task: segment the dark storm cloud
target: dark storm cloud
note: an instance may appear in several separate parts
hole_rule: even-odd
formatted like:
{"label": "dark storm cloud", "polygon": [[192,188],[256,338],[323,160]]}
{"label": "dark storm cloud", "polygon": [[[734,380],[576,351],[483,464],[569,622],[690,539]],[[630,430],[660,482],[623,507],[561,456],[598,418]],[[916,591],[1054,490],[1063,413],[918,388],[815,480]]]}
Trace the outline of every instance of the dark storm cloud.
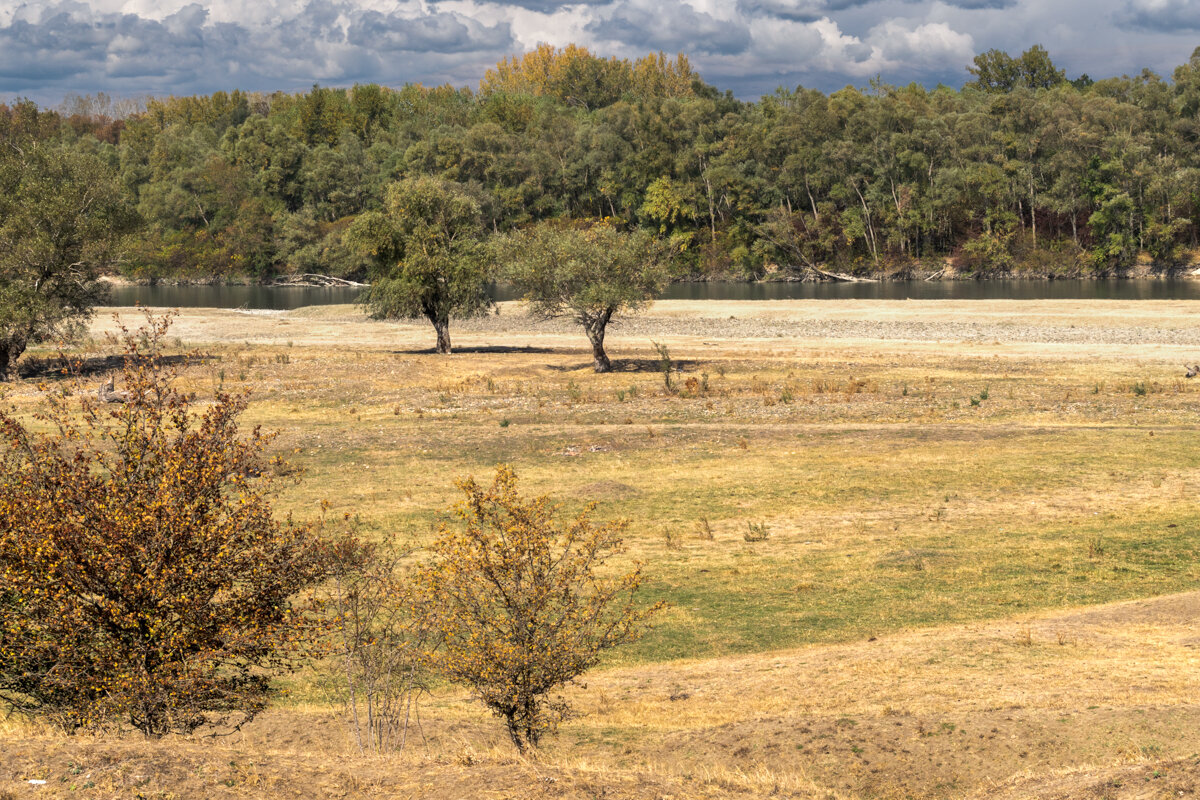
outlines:
{"label": "dark storm cloud", "polygon": [[948,5],[962,9],[969,10],[985,10],[1011,8],[1017,4],[1017,0],[942,0]]}
{"label": "dark storm cloud", "polygon": [[604,16],[594,20],[586,26],[587,32],[602,40],[616,42],[645,51],[661,50],[671,52],[679,51],[698,54],[722,54],[727,55],[743,53],[751,42],[750,31],[743,22],[718,19],[679,0],[622,0],[606,11]]}
{"label": "dark storm cloud", "polygon": [[200,5],[190,5],[160,21],[148,20],[130,14],[111,14],[96,16],[80,12],[80,6],[63,4],[60,8],[47,10],[38,21],[15,20],[8,26],[0,29],[0,77],[21,77],[32,80],[58,80],[98,70],[118,77],[129,74],[164,76],[183,64],[194,65],[196,57],[204,52],[208,35],[227,42],[239,38],[225,26],[213,26],[206,32],[203,27],[208,14]]}
{"label": "dark storm cloud", "polygon": [[309,85],[314,81],[333,82],[360,80],[401,81],[432,76],[445,80],[455,76],[463,66],[462,53],[481,62],[470,67],[472,74],[518,47],[507,21],[489,25],[458,13],[437,11],[413,16],[364,10],[344,1],[313,0],[296,14],[271,26],[250,27],[239,23],[213,21],[205,7],[195,2],[157,21],[134,14],[98,12],[80,3],[66,2],[44,9],[36,17],[16,17],[0,30],[0,91],[10,94],[36,92],[57,86],[70,91],[186,92],[235,87],[266,90]]}
{"label": "dark storm cloud", "polygon": [[1118,23],[1124,23],[1143,30],[1154,32],[1200,31],[1200,0],[1132,0],[1117,16]]}
{"label": "dark storm cloud", "polygon": [[803,84],[825,89],[864,84],[877,74],[887,82],[961,85],[973,54],[995,47],[1016,54],[1039,42],[1072,75],[1136,74],[1145,66],[1167,75],[1193,51],[1200,26],[1200,0],[719,0],[301,0],[4,0],[0,0],[0,102],[21,95],[56,104],[65,93],[101,91],[125,95],[207,92],[219,89],[286,90],[361,82],[474,85],[496,61],[546,42],[555,46],[578,43],[602,55],[636,57],[650,51],[685,52],[706,80],[748,99],[782,85]]}
{"label": "dark storm cloud", "polygon": [[552,0],[510,0],[503,2],[496,0],[490,0],[500,6],[518,7],[543,13],[552,13],[561,9],[589,6],[600,6],[609,4],[612,0],[566,0],[562,1]]}
{"label": "dark storm cloud", "polygon": [[[839,12],[879,3],[881,0],[739,0],[738,7],[746,14],[754,16],[759,15],[806,22],[832,16]],[[941,0],[941,4],[949,7],[967,10],[974,10],[1008,8],[1016,4],[1017,0]],[[910,5],[932,5],[918,0],[907,0]]]}
{"label": "dark storm cloud", "polygon": [[738,7],[745,13],[752,16],[762,15],[784,19],[802,21],[813,21],[839,11],[869,4],[876,0],[740,0]]}
{"label": "dark storm cloud", "polygon": [[347,30],[347,41],[351,44],[375,50],[395,49],[424,52],[460,53],[482,49],[491,50],[515,47],[515,43],[507,26],[484,27],[474,20],[454,14],[435,13],[412,20],[371,11],[362,14]]}

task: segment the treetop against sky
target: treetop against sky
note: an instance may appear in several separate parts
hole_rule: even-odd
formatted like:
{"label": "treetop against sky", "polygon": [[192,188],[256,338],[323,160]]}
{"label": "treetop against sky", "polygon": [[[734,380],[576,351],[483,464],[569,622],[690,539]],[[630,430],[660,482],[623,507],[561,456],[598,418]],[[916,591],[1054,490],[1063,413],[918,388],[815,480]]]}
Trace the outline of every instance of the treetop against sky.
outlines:
{"label": "treetop against sky", "polygon": [[67,94],[103,91],[118,95],[207,93],[220,89],[263,91],[303,89],[313,84],[406,83],[473,85],[488,67],[507,56],[547,43],[559,46],[574,42],[598,54],[632,58],[651,51],[686,52],[706,80],[746,99],[798,84],[829,90],[882,75],[887,82],[961,85],[968,77],[965,68],[976,54],[994,48],[1017,53],[1040,41],[1068,73],[1102,77],[1149,68],[1164,73],[1186,60],[1200,40],[1200,0],[721,0],[506,0],[502,2],[403,0],[262,0],[253,4],[228,0],[0,0],[0,99],[24,96],[52,105]]}

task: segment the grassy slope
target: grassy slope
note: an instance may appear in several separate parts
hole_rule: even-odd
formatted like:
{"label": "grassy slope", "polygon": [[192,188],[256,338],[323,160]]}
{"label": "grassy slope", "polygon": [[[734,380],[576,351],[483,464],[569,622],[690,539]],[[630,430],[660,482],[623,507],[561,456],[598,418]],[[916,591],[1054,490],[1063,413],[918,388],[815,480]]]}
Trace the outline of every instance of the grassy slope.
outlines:
{"label": "grassy slope", "polygon": [[[368,530],[397,532],[421,542],[453,497],[452,479],[511,461],[531,491],[550,492],[570,508],[595,498],[602,514],[631,518],[631,556],[648,563],[648,596],[673,605],[650,636],[613,657],[582,698],[593,714],[565,730],[556,758],[592,757],[605,767],[643,770],[690,763],[746,772],[758,764],[800,788],[800,774],[816,770],[825,785],[852,794],[897,785],[900,771],[926,775],[922,791],[954,794],[947,773],[896,760],[886,781],[859,765],[862,748],[884,746],[886,714],[916,714],[914,725],[963,727],[967,716],[1005,707],[1013,674],[1057,688],[1071,714],[1088,710],[1069,684],[1084,669],[1111,676],[1121,663],[1131,682],[1150,663],[1135,649],[1114,662],[1046,630],[1035,646],[1020,648],[1021,625],[1009,624],[984,647],[962,634],[939,662],[939,639],[904,632],[1187,590],[1195,586],[1198,513],[1190,502],[1200,484],[1198,385],[1179,380],[1180,348],[1085,344],[750,341],[663,335],[697,384],[680,394],[665,394],[646,341],[615,340],[614,355],[629,359],[620,375],[593,376],[575,336],[533,331],[503,338],[513,352],[469,352],[442,359],[414,351],[429,337],[423,327],[365,323],[348,310],[313,309],[276,317],[189,311],[176,327],[184,342],[206,346],[218,359],[191,374],[196,389],[245,384],[257,393],[250,419],[281,431],[276,445],[307,471],[303,482],[284,491],[281,507],[309,517],[321,499],[361,516]],[[986,306],[999,324],[1115,325],[1123,319],[1121,306],[1107,303],[1096,317],[1084,307],[1033,303]],[[965,304],[830,304],[770,307],[773,314],[955,318]],[[452,722],[437,747],[491,743],[489,722],[454,693],[437,698],[430,713]],[[1119,713],[1103,746],[1071,741],[1044,768],[1118,757],[1137,736]],[[904,645],[855,691],[839,678],[840,664],[861,661],[872,637]],[[952,747],[929,757],[996,780],[1020,770],[1019,751],[990,773]],[[1163,304],[1138,322],[1178,328],[1192,321],[1189,304]],[[685,314],[762,314],[764,306],[663,307],[662,319]],[[741,724],[740,736],[761,743],[740,756],[719,735],[696,732]],[[907,703],[886,676],[902,665],[910,693],[943,697]],[[717,677],[731,670],[768,673],[751,687]],[[763,750],[773,729],[789,740],[789,758]],[[766,522],[772,536],[755,544],[742,538],[749,522]],[[1057,713],[1044,697],[1029,714],[1041,726]],[[647,732],[647,720],[681,719],[676,731]],[[670,693],[704,697],[685,714]],[[842,786],[828,777],[852,766],[856,778]],[[1024,738],[1024,728],[997,718],[993,726]],[[941,685],[964,686],[952,703],[936,691]],[[1187,693],[1171,690],[1157,700],[1178,707]],[[1154,731],[1170,731],[1180,720],[1155,718]],[[469,345],[491,344],[483,333],[459,338]],[[295,685],[303,700],[313,684],[303,675]],[[776,650],[822,644],[785,658]],[[855,708],[869,719],[837,723]],[[924,677],[912,665],[944,664]],[[818,756],[822,736],[840,745]],[[982,686],[978,708],[970,703],[972,685]],[[1145,305],[1128,304],[1130,317],[1145,314]],[[782,675],[771,674],[781,657],[790,665]],[[697,536],[705,519],[713,539]]]}

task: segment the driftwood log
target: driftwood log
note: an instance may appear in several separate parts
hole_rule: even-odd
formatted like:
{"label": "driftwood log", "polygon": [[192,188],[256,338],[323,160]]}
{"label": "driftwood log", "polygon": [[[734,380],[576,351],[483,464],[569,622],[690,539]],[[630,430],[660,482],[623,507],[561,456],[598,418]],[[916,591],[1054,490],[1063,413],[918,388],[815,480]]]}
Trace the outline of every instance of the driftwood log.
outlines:
{"label": "driftwood log", "polygon": [[327,275],[308,273],[288,276],[277,280],[274,285],[279,286],[318,287],[365,287],[367,284]]}
{"label": "driftwood log", "polygon": [[129,391],[117,391],[115,388],[115,378],[110,378],[107,383],[101,384],[98,390],[98,398],[101,403],[127,403],[131,397]]}
{"label": "driftwood log", "polygon": [[823,270],[809,263],[807,267],[816,278],[821,281],[825,281],[855,283],[877,283],[877,279],[864,278],[842,273],[836,273]]}

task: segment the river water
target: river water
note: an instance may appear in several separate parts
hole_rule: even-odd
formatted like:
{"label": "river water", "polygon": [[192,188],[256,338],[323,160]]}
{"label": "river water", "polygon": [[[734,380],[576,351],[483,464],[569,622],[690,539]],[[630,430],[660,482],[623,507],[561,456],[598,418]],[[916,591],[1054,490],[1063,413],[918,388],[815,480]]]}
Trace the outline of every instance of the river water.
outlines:
{"label": "river water", "polygon": [[[1020,299],[1200,300],[1200,280],[1065,280],[907,281],[868,283],[740,283],[726,282],[673,284],[663,293],[662,299],[717,300],[839,299],[929,300]],[[327,288],[248,286],[158,286],[114,286],[111,295],[110,305],[189,308],[203,307],[288,310],[310,305],[353,303],[361,290],[355,288]],[[492,293],[497,300],[518,299],[509,288],[498,285]]]}

